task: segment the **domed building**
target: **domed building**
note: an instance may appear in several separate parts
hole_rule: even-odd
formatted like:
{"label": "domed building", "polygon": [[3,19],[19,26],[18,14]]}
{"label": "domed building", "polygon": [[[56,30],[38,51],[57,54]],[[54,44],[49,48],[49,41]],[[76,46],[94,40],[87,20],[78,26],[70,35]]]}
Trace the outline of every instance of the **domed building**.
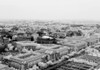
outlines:
{"label": "domed building", "polygon": [[56,39],[48,36],[41,36],[43,37],[38,37],[37,39],[37,43],[44,44],[55,44],[56,43]]}

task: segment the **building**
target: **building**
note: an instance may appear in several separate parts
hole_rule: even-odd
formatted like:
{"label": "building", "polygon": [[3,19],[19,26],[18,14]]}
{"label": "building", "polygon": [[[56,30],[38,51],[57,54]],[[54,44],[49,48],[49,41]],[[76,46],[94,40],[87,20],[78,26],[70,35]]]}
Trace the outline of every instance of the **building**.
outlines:
{"label": "building", "polygon": [[56,43],[56,39],[53,38],[48,36],[44,36],[42,37],[38,37],[37,39],[37,43],[42,44],[55,44]]}
{"label": "building", "polygon": [[66,45],[67,42],[80,41],[85,41],[83,40],[88,39],[83,36],[74,36],[72,37],[67,37],[64,39],[56,39],[59,41],[57,43],[62,45]]}
{"label": "building", "polygon": [[85,55],[79,56],[79,58],[89,62],[92,63],[90,62],[94,63],[98,65],[100,65],[100,57],[94,56],[87,54],[83,54]]}
{"label": "building", "polygon": [[34,65],[41,61],[42,59],[41,58],[45,55],[43,54],[32,52],[30,53],[20,54],[10,58],[10,63],[9,64],[10,66],[21,70],[25,70],[32,67]]}
{"label": "building", "polygon": [[[51,60],[52,61],[56,62],[60,60],[63,56],[67,56],[67,54],[71,53],[69,52],[69,48],[65,46],[62,46],[56,45],[51,48],[46,48],[35,51],[36,52],[44,54],[46,54],[45,59],[47,61]],[[46,57],[47,57],[47,58],[46,59]]]}
{"label": "building", "polygon": [[64,43],[62,45],[70,47],[72,50],[72,51],[76,51],[77,52],[81,50],[86,48],[87,47],[87,43],[84,41],[79,41],[75,40],[77,41],[74,40],[72,41],[64,41]]}
{"label": "building", "polygon": [[51,49],[55,48],[64,47],[62,45],[50,44],[40,44],[40,47],[44,49]]}
{"label": "building", "polygon": [[60,53],[60,55],[61,57],[70,53],[69,50],[70,52],[70,48],[65,46],[61,46],[63,47],[56,47],[52,48],[53,50],[59,53]]}
{"label": "building", "polygon": [[88,46],[90,46],[94,45],[99,42],[99,37],[96,35],[92,35],[94,36],[91,36],[83,41],[86,41]]}
{"label": "building", "polygon": [[[14,36],[15,35],[17,36],[12,40],[17,41],[26,41],[24,40],[29,41],[33,41],[34,40],[34,37],[30,34],[29,34],[24,31],[20,31],[20,30],[16,32],[15,32]],[[31,40],[32,38],[33,40]]]}
{"label": "building", "polygon": [[21,51],[24,47],[29,50],[32,49],[33,51],[37,50],[35,49],[40,46],[39,44],[35,43],[32,41],[17,41],[19,42],[15,42],[14,45],[14,46],[18,48],[19,51]]}

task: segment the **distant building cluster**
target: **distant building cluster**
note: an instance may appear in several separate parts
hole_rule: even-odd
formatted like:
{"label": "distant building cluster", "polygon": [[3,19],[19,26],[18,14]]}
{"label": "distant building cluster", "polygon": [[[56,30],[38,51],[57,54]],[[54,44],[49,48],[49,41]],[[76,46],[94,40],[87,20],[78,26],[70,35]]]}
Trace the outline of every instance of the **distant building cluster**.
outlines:
{"label": "distant building cluster", "polygon": [[[48,70],[74,70],[99,70],[100,68],[100,36],[99,27],[95,26],[77,25],[64,25],[62,28],[59,24],[59,26],[57,29],[56,24],[48,25],[47,24],[43,27],[44,26],[37,27],[33,27],[27,24],[22,24],[24,25],[11,25],[13,26],[1,25],[0,28],[0,70],[47,70],[49,69],[47,68],[52,68]],[[61,66],[57,67],[54,66],[59,64],[63,64]],[[39,23],[41,22],[37,22],[35,23]],[[64,63],[62,62],[66,62],[66,64]],[[51,27],[48,26],[52,25],[51,26]]]}

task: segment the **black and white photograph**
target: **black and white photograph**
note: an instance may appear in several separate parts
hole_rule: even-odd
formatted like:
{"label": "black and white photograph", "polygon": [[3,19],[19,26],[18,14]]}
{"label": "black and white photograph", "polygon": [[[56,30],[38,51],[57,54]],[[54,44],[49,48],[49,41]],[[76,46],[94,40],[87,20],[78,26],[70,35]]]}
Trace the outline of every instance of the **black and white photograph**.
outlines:
{"label": "black and white photograph", "polygon": [[100,0],[0,0],[0,70],[100,70]]}

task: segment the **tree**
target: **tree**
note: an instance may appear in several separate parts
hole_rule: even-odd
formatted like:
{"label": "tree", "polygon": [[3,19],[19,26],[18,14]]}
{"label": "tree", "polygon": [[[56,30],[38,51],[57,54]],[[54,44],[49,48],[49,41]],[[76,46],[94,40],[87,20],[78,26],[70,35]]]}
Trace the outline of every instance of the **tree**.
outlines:
{"label": "tree", "polygon": [[100,25],[98,24],[95,25],[97,26],[95,27],[100,28]]}
{"label": "tree", "polygon": [[66,35],[66,36],[71,37],[74,35],[73,31],[68,31]]}
{"label": "tree", "polygon": [[67,36],[71,37],[76,35],[77,36],[82,36],[84,34],[79,30],[77,31],[68,31],[66,35]]}
{"label": "tree", "polygon": [[13,26],[11,30],[12,31],[17,31],[19,28],[17,26]]}

